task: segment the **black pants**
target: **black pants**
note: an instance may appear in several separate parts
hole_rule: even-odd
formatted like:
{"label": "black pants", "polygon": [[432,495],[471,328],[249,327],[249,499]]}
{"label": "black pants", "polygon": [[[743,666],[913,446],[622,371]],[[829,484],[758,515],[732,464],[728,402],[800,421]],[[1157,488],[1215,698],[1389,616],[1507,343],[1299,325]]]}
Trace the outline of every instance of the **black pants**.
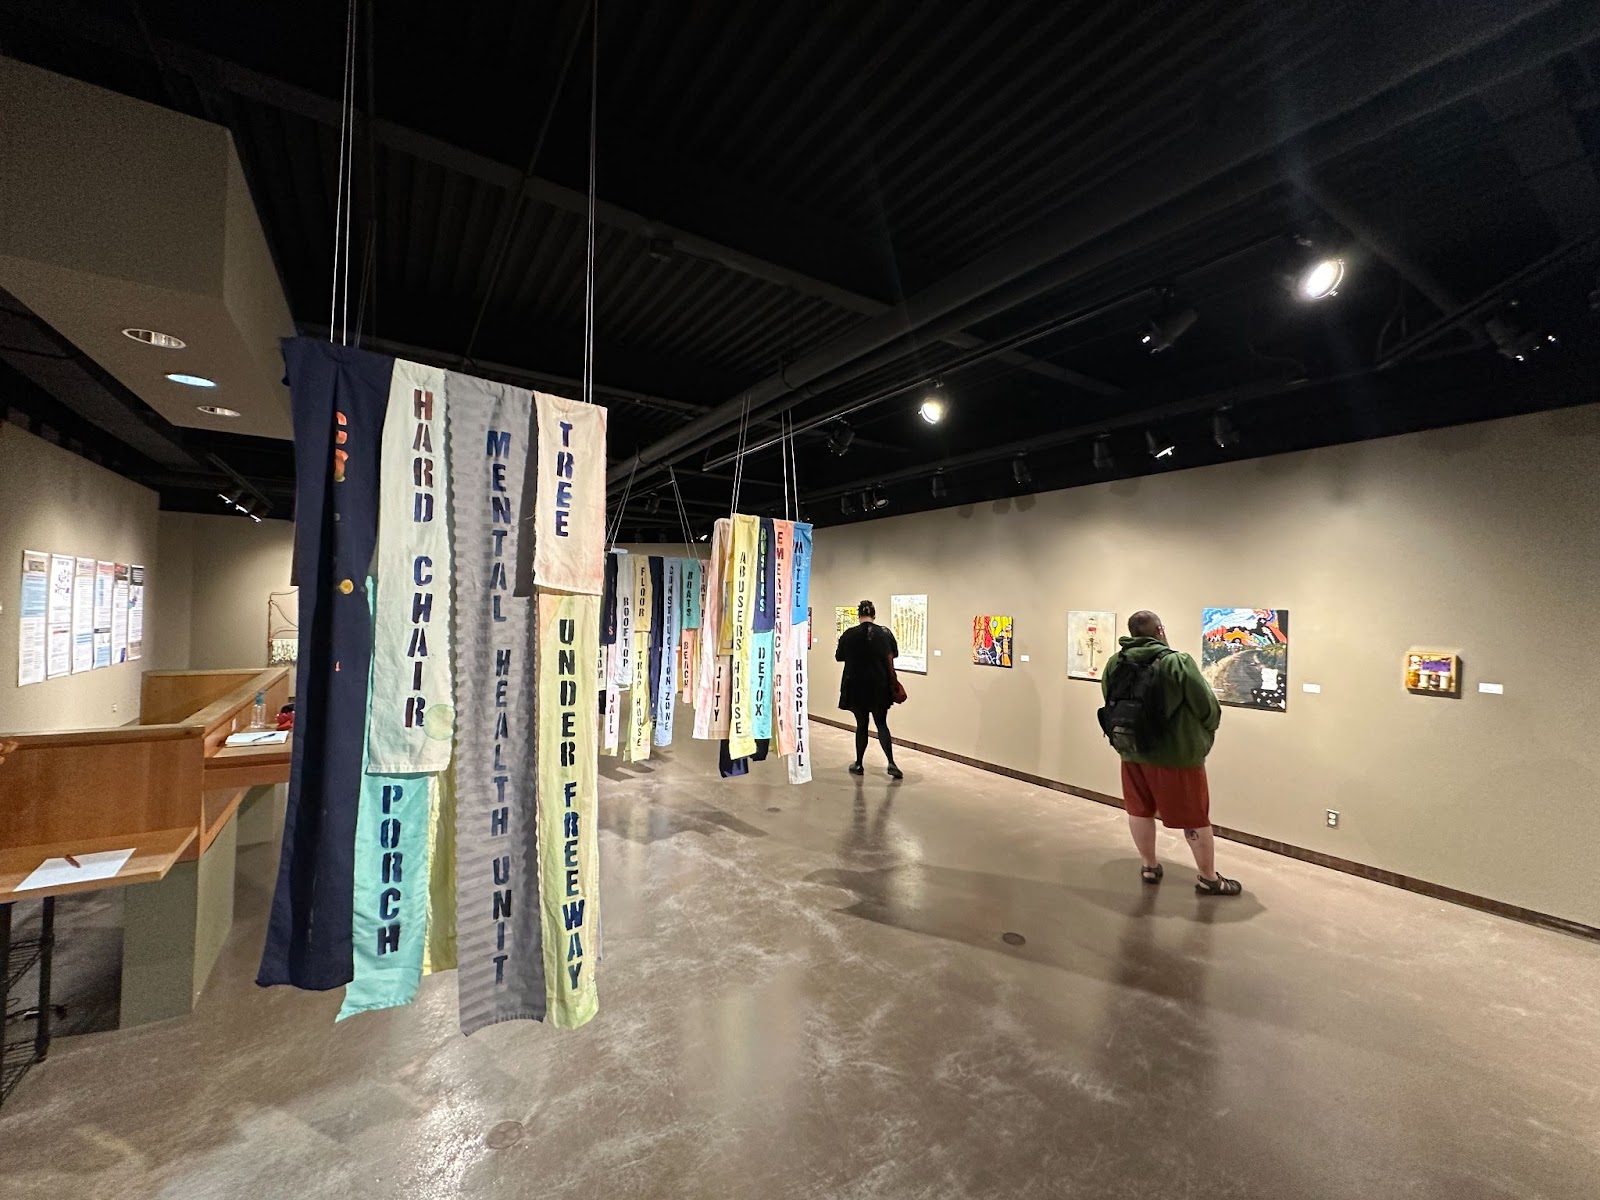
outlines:
{"label": "black pants", "polygon": [[[878,740],[883,749],[889,764],[894,764],[893,741],[887,721],[888,708],[869,711],[878,731]],[[861,762],[869,740],[868,723],[869,710],[864,709],[854,711],[857,724],[855,736],[856,752],[856,763]]]}

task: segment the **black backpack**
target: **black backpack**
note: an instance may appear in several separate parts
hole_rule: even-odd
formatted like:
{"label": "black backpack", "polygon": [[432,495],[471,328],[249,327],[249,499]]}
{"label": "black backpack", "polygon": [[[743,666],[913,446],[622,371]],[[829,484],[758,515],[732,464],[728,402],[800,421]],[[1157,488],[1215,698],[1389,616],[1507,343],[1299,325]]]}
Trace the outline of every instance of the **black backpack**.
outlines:
{"label": "black backpack", "polygon": [[1120,754],[1142,754],[1151,750],[1165,723],[1162,699],[1162,687],[1156,664],[1174,651],[1165,647],[1148,661],[1136,663],[1123,656],[1112,674],[1105,706],[1098,710],[1099,722],[1112,747]]}

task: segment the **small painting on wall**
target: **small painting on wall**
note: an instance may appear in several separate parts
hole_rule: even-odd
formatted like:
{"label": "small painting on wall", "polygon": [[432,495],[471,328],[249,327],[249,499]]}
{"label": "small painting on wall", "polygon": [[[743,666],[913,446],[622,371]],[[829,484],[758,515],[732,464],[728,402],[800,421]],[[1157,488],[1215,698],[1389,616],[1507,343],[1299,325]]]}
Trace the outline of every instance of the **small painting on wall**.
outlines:
{"label": "small painting on wall", "polygon": [[973,623],[973,660],[974,664],[1008,668],[1012,667],[1013,633],[1011,616],[984,615],[975,617]]}
{"label": "small painting on wall", "polygon": [[840,606],[835,608],[835,631],[836,639],[849,629],[855,626],[858,622],[858,612],[856,606]]}
{"label": "small painting on wall", "polygon": [[1100,681],[1105,662],[1118,647],[1117,617],[1115,613],[1102,611],[1070,611],[1068,615],[1068,678]]}
{"label": "small painting on wall", "polygon": [[1289,613],[1283,609],[1204,608],[1202,624],[1202,670],[1221,704],[1275,711],[1287,710]]}

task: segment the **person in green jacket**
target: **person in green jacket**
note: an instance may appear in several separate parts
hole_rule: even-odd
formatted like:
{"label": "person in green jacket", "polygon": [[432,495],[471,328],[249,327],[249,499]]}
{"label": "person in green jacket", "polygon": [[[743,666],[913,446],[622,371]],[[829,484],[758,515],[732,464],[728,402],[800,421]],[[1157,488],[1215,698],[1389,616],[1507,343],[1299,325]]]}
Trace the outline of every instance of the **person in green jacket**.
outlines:
{"label": "person in green jacket", "polygon": [[1191,656],[1170,649],[1163,623],[1155,613],[1141,610],[1129,619],[1129,633],[1102,672],[1102,694],[1109,701],[1115,690],[1118,671],[1125,664],[1152,665],[1157,675],[1149,700],[1158,706],[1151,714],[1151,742],[1140,752],[1121,752],[1123,797],[1132,836],[1141,860],[1141,879],[1148,884],[1159,884],[1164,872],[1156,853],[1156,816],[1166,827],[1183,829],[1199,872],[1195,890],[1202,895],[1233,896],[1242,893],[1240,882],[1217,875],[1205,764],[1221,719],[1221,705]]}

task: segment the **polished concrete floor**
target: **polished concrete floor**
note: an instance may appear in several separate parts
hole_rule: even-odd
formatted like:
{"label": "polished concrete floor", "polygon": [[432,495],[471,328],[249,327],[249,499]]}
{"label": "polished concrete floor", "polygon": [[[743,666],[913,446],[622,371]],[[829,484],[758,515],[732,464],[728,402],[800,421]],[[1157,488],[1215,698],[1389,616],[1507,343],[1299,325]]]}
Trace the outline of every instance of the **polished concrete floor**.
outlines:
{"label": "polished concrete floor", "polygon": [[195,1014],[137,1030],[64,1038],[0,1113],[0,1194],[5,1200],[439,1197],[930,1198],[988,1197],[1571,1198],[1600,1195],[1600,947],[1224,843],[1220,865],[1249,889],[1236,901],[1195,897],[1181,842],[1163,837],[1170,870],[1161,888],[1142,888],[1118,812],[921,755],[904,754],[905,783],[847,777],[845,734],[818,729],[819,783],[790,789],[773,763],[744,780],[718,781],[704,747],[685,743],[648,765],[604,767],[605,954],[601,1018],[577,1034],[517,1023],[459,1036],[453,974],[429,979],[414,1007],[333,1025],[339,997],[253,987],[272,860],[265,846],[242,853],[237,928]]}

